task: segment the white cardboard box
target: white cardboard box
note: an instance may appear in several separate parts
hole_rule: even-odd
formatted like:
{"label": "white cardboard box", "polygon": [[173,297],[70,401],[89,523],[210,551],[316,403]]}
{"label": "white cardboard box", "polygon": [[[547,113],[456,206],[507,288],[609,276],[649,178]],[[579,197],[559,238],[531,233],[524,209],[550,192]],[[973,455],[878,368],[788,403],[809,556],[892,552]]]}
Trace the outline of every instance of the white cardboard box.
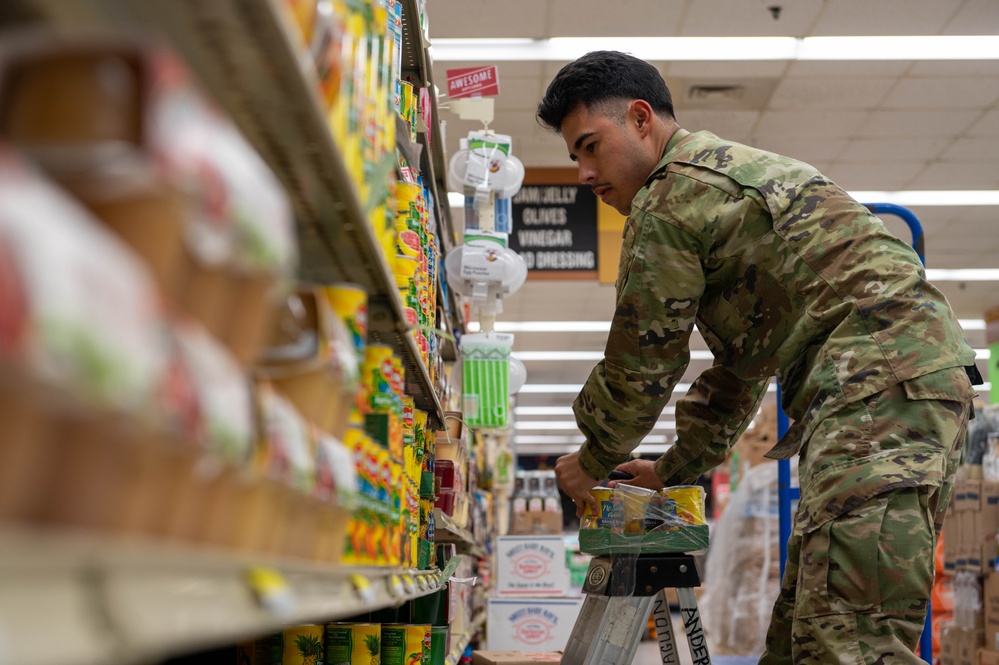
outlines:
{"label": "white cardboard box", "polygon": [[563,596],[569,594],[569,580],[563,536],[505,536],[497,539],[497,560],[496,593],[504,597],[548,596]]}
{"label": "white cardboard box", "polygon": [[566,646],[582,604],[582,598],[542,598],[520,599],[490,598],[488,602],[487,629],[487,642],[486,649],[491,651],[502,650],[535,652],[563,650]]}

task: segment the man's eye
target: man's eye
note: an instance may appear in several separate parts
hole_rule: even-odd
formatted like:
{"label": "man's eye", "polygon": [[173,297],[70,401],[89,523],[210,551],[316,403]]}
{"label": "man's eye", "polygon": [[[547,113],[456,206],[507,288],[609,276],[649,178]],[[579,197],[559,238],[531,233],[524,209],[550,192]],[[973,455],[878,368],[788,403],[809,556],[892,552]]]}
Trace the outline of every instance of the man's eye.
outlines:
{"label": "man's eye", "polygon": [[593,143],[588,144],[585,148],[588,152],[593,153],[595,149],[596,142],[591,142]]}

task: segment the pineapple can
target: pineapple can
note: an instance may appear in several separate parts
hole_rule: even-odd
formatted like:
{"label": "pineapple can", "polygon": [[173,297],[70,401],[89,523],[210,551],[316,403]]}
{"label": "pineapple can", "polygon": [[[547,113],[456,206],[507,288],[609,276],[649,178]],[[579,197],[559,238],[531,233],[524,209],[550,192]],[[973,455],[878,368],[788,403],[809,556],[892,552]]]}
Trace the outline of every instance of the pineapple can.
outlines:
{"label": "pineapple can", "polygon": [[324,625],[302,625],[284,629],[283,637],[282,665],[323,665]]}
{"label": "pineapple can", "polygon": [[325,634],[325,644],[326,648],[325,665],[379,665],[381,656],[381,624],[371,624],[331,623],[326,625]]}

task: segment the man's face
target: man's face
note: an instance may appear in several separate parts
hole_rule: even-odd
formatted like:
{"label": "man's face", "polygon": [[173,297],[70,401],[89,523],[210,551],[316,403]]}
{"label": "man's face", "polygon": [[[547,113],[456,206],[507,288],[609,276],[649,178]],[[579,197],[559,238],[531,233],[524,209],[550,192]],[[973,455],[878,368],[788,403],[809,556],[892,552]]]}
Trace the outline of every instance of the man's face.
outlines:
{"label": "man's face", "polygon": [[632,200],[642,187],[658,162],[659,156],[654,153],[630,107],[622,104],[618,110],[597,108],[589,109],[581,105],[565,117],[560,128],[572,160],[578,163],[580,183],[591,187],[597,196],[624,215],[630,214]]}

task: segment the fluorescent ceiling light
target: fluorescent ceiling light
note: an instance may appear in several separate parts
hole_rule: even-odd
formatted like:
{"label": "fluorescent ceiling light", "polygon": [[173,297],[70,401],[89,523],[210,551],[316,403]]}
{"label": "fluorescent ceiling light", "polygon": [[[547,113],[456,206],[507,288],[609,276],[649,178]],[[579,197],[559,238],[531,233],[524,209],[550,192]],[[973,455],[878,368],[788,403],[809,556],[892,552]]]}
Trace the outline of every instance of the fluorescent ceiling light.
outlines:
{"label": "fluorescent ceiling light", "polygon": [[991,35],[969,36],[932,36],[873,36],[785,37],[564,37],[545,39],[437,39],[433,41],[432,58],[437,61],[571,61],[593,50],[616,50],[630,53],[640,58],[656,61],[837,60],[999,60],[999,37]]}
{"label": "fluorescent ceiling light", "polygon": [[989,349],[975,349],[976,359],[988,360],[991,356]]}
{"label": "fluorescent ceiling light", "polygon": [[449,191],[448,194],[448,199],[449,207],[454,208],[464,208],[465,198],[463,194]]}
{"label": "fluorescent ceiling light", "polygon": [[[579,431],[576,421],[530,421],[516,420],[514,423],[514,429],[533,430],[554,430]],[[677,424],[672,421],[659,421],[654,424],[653,429],[658,430],[674,430]]]}
{"label": "fluorescent ceiling light", "polygon": [[994,206],[999,205],[999,190],[913,190],[909,191],[853,191],[849,192],[852,197],[863,203],[891,203],[908,206]]}
{"label": "fluorescent ceiling light", "polygon": [[934,282],[947,281],[955,281],[959,282],[972,281],[995,281],[999,280],[999,269],[926,269],[926,275],[929,280]]}
{"label": "fluorescent ceiling light", "polygon": [[[497,321],[494,328],[498,332],[550,332],[554,333],[577,332],[608,332],[610,328],[610,321],[515,321],[511,322]],[[964,330],[985,330],[984,320],[961,319],[960,324]],[[470,322],[468,326],[470,332],[475,332],[479,330],[478,322]]]}
{"label": "fluorescent ceiling light", "polygon": [[[546,444],[550,445],[567,444],[574,444],[578,445],[585,442],[585,438],[581,435],[572,436],[560,435],[516,435],[513,441],[515,445],[530,444]],[[670,436],[666,435],[650,435],[643,440],[643,443],[669,443]]]}
{"label": "fluorescent ceiling light", "polygon": [[[575,415],[571,406],[518,406],[514,408],[514,415],[520,416],[529,415],[561,415],[570,416]],[[663,409],[662,414],[670,415],[675,414],[675,407],[669,406]]]}
{"label": "fluorescent ceiling light", "polygon": [[[526,393],[531,394],[574,394],[579,392],[583,388],[582,384],[525,384],[518,393],[521,394]],[[677,395],[685,393],[690,389],[691,383],[678,383],[672,394]],[[770,381],[767,392],[776,392],[776,382]]]}
{"label": "fluorescent ceiling light", "polygon": [[[497,321],[494,327],[497,332],[607,332],[610,328],[610,321],[533,321],[511,322]],[[470,330],[474,327],[478,331],[478,322],[468,324]]]}
{"label": "fluorescent ceiling light", "polygon": [[[604,358],[604,351],[515,351],[511,354],[522,361],[598,361]],[[713,354],[707,350],[692,350],[690,354],[692,360],[713,360]]]}

